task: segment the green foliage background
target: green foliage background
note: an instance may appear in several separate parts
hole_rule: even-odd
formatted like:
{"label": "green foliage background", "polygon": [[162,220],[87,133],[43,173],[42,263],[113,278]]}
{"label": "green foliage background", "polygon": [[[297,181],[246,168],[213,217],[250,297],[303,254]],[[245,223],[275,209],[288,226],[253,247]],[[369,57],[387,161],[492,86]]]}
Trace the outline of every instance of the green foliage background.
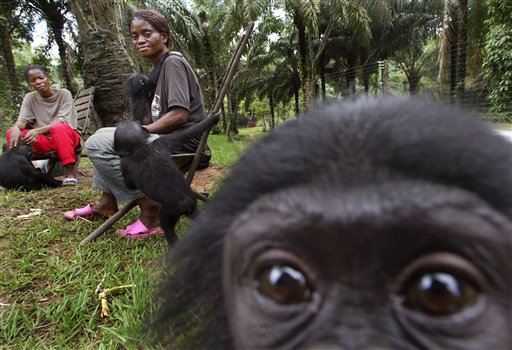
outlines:
{"label": "green foliage background", "polygon": [[484,68],[486,69],[487,75],[492,85],[492,88],[488,98],[491,102],[491,112],[510,114],[512,111],[511,107],[512,99],[512,1],[502,1],[488,0],[488,16],[486,22],[488,26],[488,32],[486,38]]}

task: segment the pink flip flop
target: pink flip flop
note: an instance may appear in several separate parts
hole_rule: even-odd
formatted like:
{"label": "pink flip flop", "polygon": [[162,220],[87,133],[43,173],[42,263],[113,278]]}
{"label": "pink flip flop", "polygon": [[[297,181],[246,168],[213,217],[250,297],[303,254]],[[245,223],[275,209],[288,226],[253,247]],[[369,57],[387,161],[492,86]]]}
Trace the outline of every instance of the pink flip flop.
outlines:
{"label": "pink flip flop", "polygon": [[124,238],[144,238],[154,234],[161,233],[162,229],[158,226],[149,229],[138,219],[132,224],[127,226],[125,229],[116,231],[117,235]]}
{"label": "pink flip flop", "polygon": [[75,220],[79,218],[98,219],[105,218],[104,216],[100,215],[94,213],[92,208],[90,204],[89,204],[85,206],[85,207],[65,212],[64,216],[68,219],[71,220]]}

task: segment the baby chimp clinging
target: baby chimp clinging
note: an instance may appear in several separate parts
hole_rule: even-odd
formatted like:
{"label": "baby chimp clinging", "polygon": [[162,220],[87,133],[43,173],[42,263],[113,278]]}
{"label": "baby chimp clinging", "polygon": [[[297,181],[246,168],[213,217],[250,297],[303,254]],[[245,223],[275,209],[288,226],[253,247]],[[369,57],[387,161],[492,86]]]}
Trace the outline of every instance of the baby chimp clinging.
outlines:
{"label": "baby chimp clinging", "polygon": [[175,233],[175,225],[182,215],[192,216],[196,209],[196,197],[185,181],[184,177],[170,156],[188,141],[200,135],[216,123],[219,119],[218,114],[205,119],[186,129],[177,131],[163,136],[148,144],[149,132],[137,121],[123,121],[118,124],[114,136],[114,148],[121,158],[121,167],[125,184],[130,189],[138,189],[147,196],[161,204],[160,215],[160,225],[163,229],[166,239],[170,245],[178,239]]}
{"label": "baby chimp clinging", "polygon": [[144,125],[150,124],[152,122],[151,117],[150,104],[153,97],[152,93],[154,90],[154,84],[152,84],[148,77],[141,73],[134,73],[127,78],[124,83],[126,91],[130,97],[130,109],[132,120],[140,121]]}
{"label": "baby chimp clinging", "polygon": [[511,333],[512,257],[512,146],[482,122],[458,109],[414,100],[384,99],[338,104],[317,110],[285,125],[251,147],[236,165],[216,196],[188,234],[170,252],[171,275],[162,290],[164,301],[157,323],[163,342],[177,348],[239,349],[512,349]]}

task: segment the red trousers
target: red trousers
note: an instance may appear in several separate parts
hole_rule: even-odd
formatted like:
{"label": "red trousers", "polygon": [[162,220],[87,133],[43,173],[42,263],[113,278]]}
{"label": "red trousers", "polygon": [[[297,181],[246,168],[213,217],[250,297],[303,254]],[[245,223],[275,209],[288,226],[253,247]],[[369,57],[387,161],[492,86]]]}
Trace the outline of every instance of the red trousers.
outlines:
{"label": "red trousers", "polygon": [[[63,166],[76,162],[75,149],[80,145],[80,138],[78,132],[65,123],[58,123],[51,128],[49,134],[42,134],[38,136],[36,141],[32,146],[35,155],[43,154],[48,152],[55,151]],[[10,131],[7,131],[7,144],[10,145]],[[21,130],[23,137],[30,130],[24,129],[26,130]]]}

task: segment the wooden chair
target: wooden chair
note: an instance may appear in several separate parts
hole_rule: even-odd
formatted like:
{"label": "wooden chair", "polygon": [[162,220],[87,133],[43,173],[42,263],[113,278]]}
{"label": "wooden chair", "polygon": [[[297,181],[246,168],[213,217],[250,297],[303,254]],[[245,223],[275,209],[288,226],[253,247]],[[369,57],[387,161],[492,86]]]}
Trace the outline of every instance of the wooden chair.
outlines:
{"label": "wooden chair", "polygon": [[[93,100],[94,96],[95,86],[90,87],[79,91],[74,99],[74,104],[77,111],[77,130],[80,136],[80,145],[74,150],[77,157],[75,167],[78,167],[78,165],[81,154],[84,141],[84,137],[90,122],[92,113],[94,113]],[[48,172],[51,172],[60,161],[55,151],[54,151],[33,157],[33,160],[48,160]]]}
{"label": "wooden chair", "polygon": [[[244,50],[250,35],[254,27],[254,22],[250,22],[244,34],[241,38],[235,51],[231,59],[227,70],[222,82],[219,93],[215,101],[212,111],[207,117],[211,117],[219,112],[224,98],[235,71],[238,62]],[[190,187],[199,164],[203,158],[210,130],[206,130],[203,134],[199,145],[195,153],[171,155],[178,167],[183,173],[187,175],[186,182]],[[108,219],[93,232],[81,241],[79,245],[83,245],[95,239],[107,231],[119,220],[137,205],[137,200],[133,200],[118,210],[118,212]],[[197,198],[207,203],[208,198],[207,194],[194,192]]]}

